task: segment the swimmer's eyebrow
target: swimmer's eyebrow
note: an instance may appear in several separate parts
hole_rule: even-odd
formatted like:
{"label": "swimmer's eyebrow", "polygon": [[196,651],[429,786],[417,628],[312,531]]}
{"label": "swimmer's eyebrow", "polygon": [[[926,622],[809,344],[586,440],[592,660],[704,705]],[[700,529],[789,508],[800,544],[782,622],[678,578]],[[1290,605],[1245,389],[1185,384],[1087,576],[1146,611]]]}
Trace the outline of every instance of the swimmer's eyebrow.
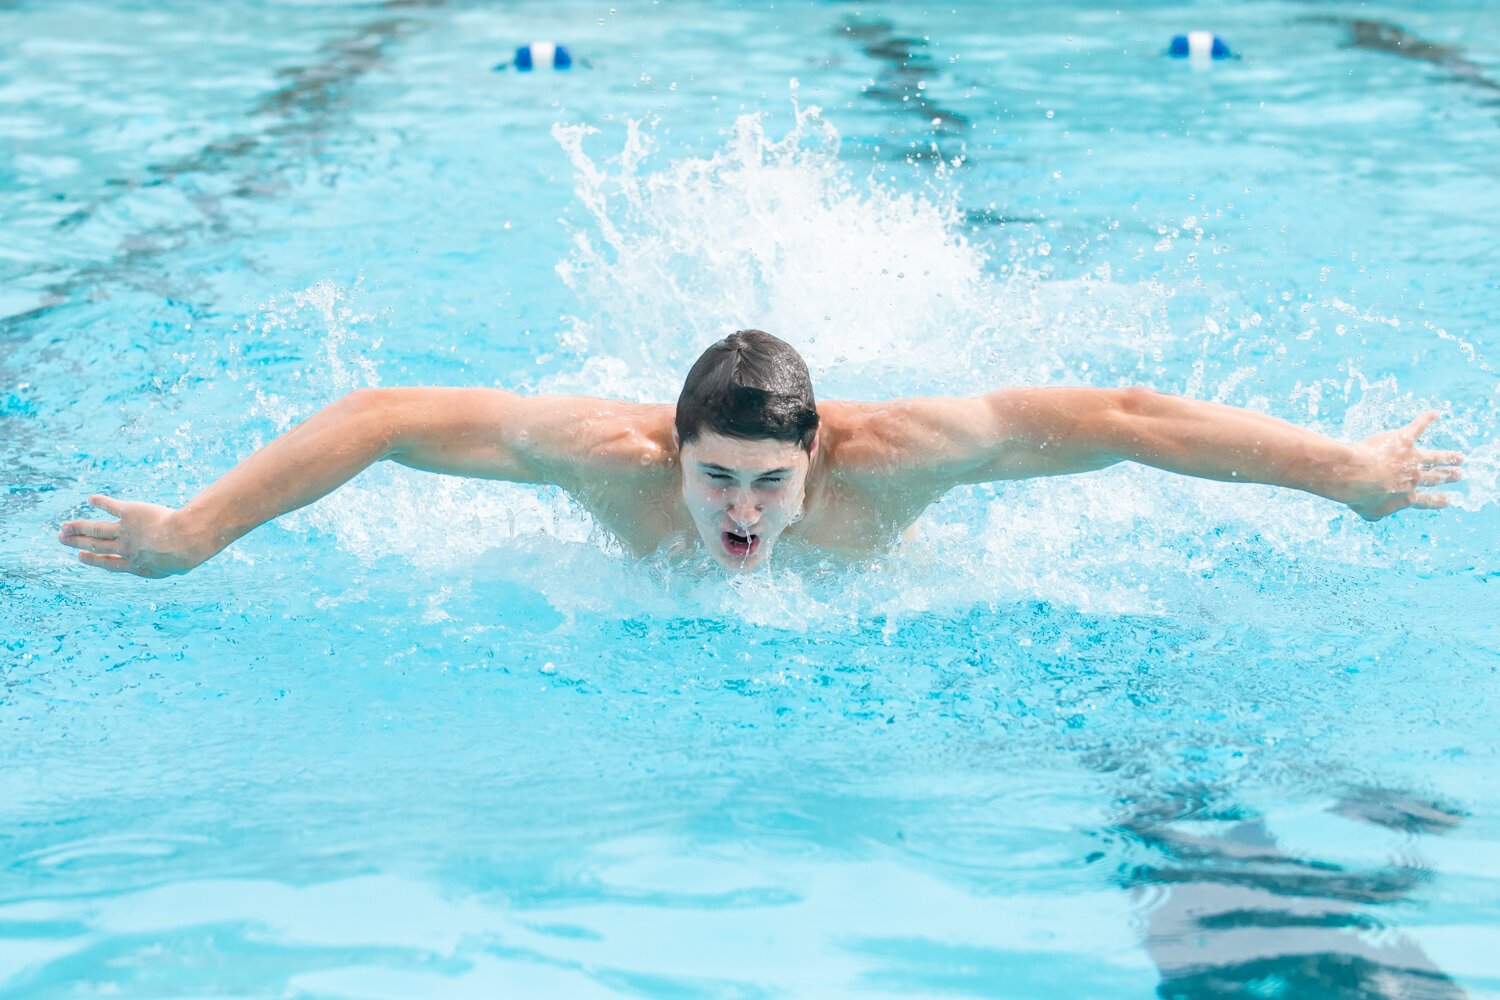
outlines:
{"label": "swimmer's eyebrow", "polygon": [[[701,462],[697,465],[701,470],[709,472],[717,472],[734,475],[739,471],[713,463],[705,463]],[[762,478],[785,475],[794,471],[789,467],[770,470],[756,474],[755,478]]]}

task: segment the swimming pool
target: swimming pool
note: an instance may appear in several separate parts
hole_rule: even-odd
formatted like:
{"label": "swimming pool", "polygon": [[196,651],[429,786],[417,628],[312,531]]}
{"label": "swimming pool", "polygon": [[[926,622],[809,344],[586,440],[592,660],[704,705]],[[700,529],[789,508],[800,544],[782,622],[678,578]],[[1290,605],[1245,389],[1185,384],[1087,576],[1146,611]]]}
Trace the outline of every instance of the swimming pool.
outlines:
{"label": "swimming pool", "polygon": [[[0,460],[0,993],[10,996],[1500,996],[1496,419],[1494,347],[1500,28],[1479,3],[1436,3],[1419,14],[1350,4],[1055,6],[808,4],[770,6],[412,3],[95,4],[71,1],[0,6],[0,219]],[[905,550],[850,569],[794,558],[742,580],[622,558],[561,495],[378,468],[323,503],[260,530],[188,577],[155,583],[87,571],[53,537],[91,491],[176,504],[275,433],[357,385],[451,383],[667,399],[704,343],[745,324],[778,332],[805,352],[824,398],[978,391],[1009,382],[1149,385],[1262,409],[1349,438],[1441,408],[1433,439],[1471,454],[1455,509],[1368,524],[1314,497],[1178,479],[1135,467],[950,496]],[[1211,27],[1245,57],[1199,70],[1159,55],[1174,33]],[[558,38],[592,66],[561,74],[493,70],[531,38]]]}

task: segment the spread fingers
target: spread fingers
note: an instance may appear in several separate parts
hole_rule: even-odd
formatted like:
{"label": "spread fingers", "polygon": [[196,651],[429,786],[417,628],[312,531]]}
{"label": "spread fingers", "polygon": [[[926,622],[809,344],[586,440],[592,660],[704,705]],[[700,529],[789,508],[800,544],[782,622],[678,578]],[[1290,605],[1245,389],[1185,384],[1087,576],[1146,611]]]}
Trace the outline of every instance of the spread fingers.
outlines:
{"label": "spread fingers", "polygon": [[64,534],[59,536],[59,540],[65,545],[93,553],[119,554],[122,550],[118,539],[84,534]]}
{"label": "spread fingers", "polygon": [[98,554],[91,552],[80,552],[78,557],[80,561],[88,565],[100,568],[112,572],[128,572],[129,568],[125,559],[118,555]]}
{"label": "spread fingers", "polygon": [[1422,451],[1419,455],[1419,460],[1424,466],[1459,465],[1463,463],[1464,457],[1462,453],[1454,451]]}
{"label": "spread fingers", "polygon": [[1437,420],[1439,415],[1437,411],[1427,411],[1416,418],[1404,428],[1409,440],[1414,441],[1422,435],[1433,422]]}
{"label": "spread fingers", "polygon": [[1450,498],[1448,494],[1432,492],[1416,493],[1411,495],[1411,507],[1433,509],[1449,506]]}
{"label": "spread fingers", "polygon": [[65,541],[70,536],[86,536],[98,538],[117,538],[119,533],[119,521],[68,521],[61,525],[59,537]]}
{"label": "spread fingers", "polygon": [[1458,468],[1444,468],[1430,469],[1422,472],[1419,477],[1419,485],[1430,486],[1459,481],[1462,477],[1462,472]]}

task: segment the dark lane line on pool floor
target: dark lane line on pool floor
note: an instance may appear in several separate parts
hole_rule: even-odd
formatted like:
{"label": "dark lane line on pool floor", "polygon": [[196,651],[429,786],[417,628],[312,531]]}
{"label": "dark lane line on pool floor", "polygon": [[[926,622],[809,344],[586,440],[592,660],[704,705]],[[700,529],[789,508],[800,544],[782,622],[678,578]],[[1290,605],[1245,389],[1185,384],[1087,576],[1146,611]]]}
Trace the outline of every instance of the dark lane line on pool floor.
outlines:
{"label": "dark lane line on pool floor", "polygon": [[[119,240],[113,257],[80,265],[67,279],[45,286],[42,306],[0,319],[0,340],[22,340],[27,325],[65,305],[97,298],[96,286],[146,271],[145,263],[195,244],[206,233],[226,234],[233,228],[227,200],[251,200],[272,196],[287,187],[280,176],[293,165],[313,162],[320,150],[320,142],[335,131],[335,123],[352,108],[351,86],[384,63],[390,48],[430,24],[428,18],[399,12],[408,10],[425,14],[443,5],[446,0],[389,0],[380,7],[385,14],[319,46],[325,60],[278,71],[288,82],[262,97],[243,117],[248,120],[270,116],[270,123],[258,131],[244,131],[210,143],[192,153],[143,168],[147,179],[110,179],[104,183],[115,190],[56,222],[54,229],[67,232],[137,190],[165,185],[186,176],[239,174],[227,195],[194,190],[183,192],[202,217],[192,222],[127,234]],[[150,280],[159,285],[164,276],[153,270]],[[165,298],[189,298],[158,289]]]}
{"label": "dark lane line on pool floor", "polygon": [[932,100],[926,92],[927,84],[939,74],[925,39],[898,33],[892,21],[851,19],[833,29],[835,34],[854,40],[863,54],[880,65],[876,78],[861,90],[861,96],[892,110],[904,112],[922,119],[932,134],[926,145],[907,136],[899,136],[893,144],[901,159],[912,161],[950,161],[957,156],[943,150],[939,140],[955,136],[961,138],[970,125],[968,117]]}
{"label": "dark lane line on pool floor", "polygon": [[1345,47],[1394,55],[1402,58],[1430,63],[1448,71],[1453,80],[1491,91],[1500,92],[1500,83],[1485,75],[1483,67],[1465,57],[1461,47],[1430,42],[1407,31],[1393,22],[1362,18],[1350,18],[1328,15],[1311,15],[1301,19],[1303,23],[1326,24],[1344,27],[1349,32]]}

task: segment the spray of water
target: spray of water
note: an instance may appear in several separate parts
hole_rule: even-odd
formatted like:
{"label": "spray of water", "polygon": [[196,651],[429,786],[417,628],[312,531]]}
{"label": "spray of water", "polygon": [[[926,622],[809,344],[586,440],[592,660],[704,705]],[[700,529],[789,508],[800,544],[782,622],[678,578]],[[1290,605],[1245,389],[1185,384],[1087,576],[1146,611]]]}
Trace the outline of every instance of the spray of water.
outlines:
{"label": "spray of water", "polygon": [[[672,399],[688,364],[706,344],[733,329],[757,325],[789,339],[806,355],[823,398],[879,398],[921,392],[978,392],[1006,384],[1122,384],[1153,379],[1167,357],[1187,374],[1162,387],[1241,402],[1256,365],[1210,365],[1210,350],[1247,327],[1235,303],[1183,330],[1168,308],[1177,290],[1156,282],[1120,284],[1103,268],[1081,280],[1059,280],[992,254],[965,234],[958,182],[942,169],[915,193],[874,177],[859,179],[838,156],[838,133],[816,108],[797,108],[790,131],[775,139],[756,114],[739,118],[714,154],[657,163],[652,129],[633,122],[617,155],[601,161],[586,151],[590,128],[558,125],[553,132],[575,166],[578,204],[585,213],[558,273],[581,303],[558,336],[578,363],[543,379],[539,388],[647,400]],[[1277,586],[1276,560],[1318,559],[1331,567],[1379,568],[1395,558],[1362,523],[1323,500],[1287,492],[1186,480],[1131,466],[1103,473],[964,491],[927,516],[920,539],[861,570],[790,557],[768,573],[726,584],[717,574],[675,564],[642,567],[619,557],[584,514],[557,492],[381,470],[286,522],[295,531],[328,533],[365,561],[396,558],[446,571],[474,563],[479,538],[485,573],[542,588],[555,608],[591,608],[603,594],[641,593],[641,573],[658,582],[664,609],[687,604],[796,627],[832,619],[1038,599],[1107,612],[1154,612],[1192,602],[1202,580],[1233,566],[1256,591]],[[263,308],[261,324],[271,331],[299,323],[321,324],[323,355],[307,376],[339,390],[379,381],[364,351],[373,322],[353,305],[357,292],[324,283]],[[1395,425],[1426,404],[1389,379],[1367,381],[1351,366],[1343,378],[1301,388],[1309,419],[1343,399],[1342,422],[1319,427],[1353,437]],[[1464,506],[1481,507],[1495,499],[1494,455],[1480,451]],[[259,404],[279,431],[304,414],[299,407],[264,393]],[[1243,557],[1247,550],[1270,552],[1269,569]],[[541,571],[562,561],[578,572]],[[615,579],[617,588],[577,582]]]}

